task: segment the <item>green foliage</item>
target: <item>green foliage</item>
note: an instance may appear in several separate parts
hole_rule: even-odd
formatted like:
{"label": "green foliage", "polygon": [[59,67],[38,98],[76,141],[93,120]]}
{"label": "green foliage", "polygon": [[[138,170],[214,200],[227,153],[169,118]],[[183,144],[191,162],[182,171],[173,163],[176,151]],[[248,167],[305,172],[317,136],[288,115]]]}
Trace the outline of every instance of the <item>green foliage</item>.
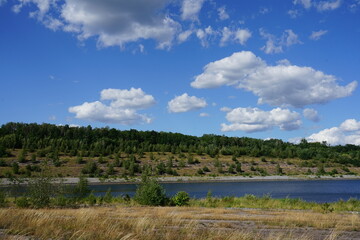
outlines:
{"label": "green foliage", "polygon": [[113,197],[111,193],[111,188],[109,188],[103,198],[103,201],[107,203],[111,203],[113,199]]}
{"label": "green foliage", "polygon": [[190,198],[188,193],[184,191],[179,191],[181,192],[177,192],[172,198],[172,202],[177,206],[184,206],[189,204]]}
{"label": "green foliage", "polygon": [[31,204],[30,203],[29,199],[27,197],[24,196],[17,198],[15,201],[16,206],[20,208],[26,208],[30,207]]}
{"label": "green foliage", "polygon": [[7,196],[6,192],[2,189],[0,189],[0,207],[6,207],[7,203],[7,199],[6,201]]}
{"label": "green foliage", "polygon": [[94,191],[92,191],[88,197],[86,199],[86,203],[88,203],[90,205],[95,205],[97,201],[97,199],[95,195],[94,196]]}
{"label": "green foliage", "polygon": [[82,170],[82,173],[85,174],[91,174],[89,175],[99,174],[100,172],[100,171],[97,165],[94,161],[89,161],[91,162],[88,162]]}
{"label": "green foliage", "polygon": [[164,206],[167,200],[166,194],[164,189],[155,179],[151,179],[147,177],[143,177],[141,184],[137,187],[136,193],[134,198],[139,204],[143,205],[158,206]]}
{"label": "green foliage", "polygon": [[20,172],[19,173],[20,168],[17,162],[14,162],[12,165],[12,170],[14,174],[19,174]]}
{"label": "green foliage", "polygon": [[74,188],[73,190],[73,194],[74,194],[76,198],[84,198],[89,194],[90,190],[88,185],[88,181],[85,177],[81,176],[77,184]]}
{"label": "green foliage", "polygon": [[28,187],[27,195],[32,206],[36,208],[40,208],[47,207],[50,205],[51,199],[53,197],[60,191],[57,185],[53,183],[53,179],[51,177],[45,176],[43,173],[40,177],[34,178],[30,180]]}

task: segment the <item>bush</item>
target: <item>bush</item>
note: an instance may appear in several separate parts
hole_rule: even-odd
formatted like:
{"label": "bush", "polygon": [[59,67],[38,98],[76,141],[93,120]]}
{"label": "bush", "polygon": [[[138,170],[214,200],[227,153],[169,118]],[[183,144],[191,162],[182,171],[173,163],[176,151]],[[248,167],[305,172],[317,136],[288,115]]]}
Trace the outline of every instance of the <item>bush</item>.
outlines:
{"label": "bush", "polygon": [[52,178],[44,176],[40,176],[40,177],[32,179],[29,183],[28,189],[28,193],[29,199],[32,205],[37,208],[48,207],[50,204],[51,198],[55,196],[59,191],[58,187],[54,184],[52,182]]}
{"label": "bush", "polygon": [[30,205],[29,199],[26,197],[22,196],[22,197],[17,198],[15,202],[16,206],[20,208],[28,208]]}
{"label": "bush", "polygon": [[87,198],[86,197],[86,202],[90,205],[95,205],[96,203],[97,198],[96,197],[94,194],[94,192],[93,190]]}
{"label": "bush", "polygon": [[144,177],[141,183],[138,187],[134,198],[139,204],[143,205],[158,206],[162,206],[166,204],[167,199],[164,188],[155,180],[153,179],[149,179],[148,177]]}
{"label": "bush", "polygon": [[6,199],[7,195],[1,188],[0,191],[0,207],[6,207],[7,203]]}
{"label": "bush", "polygon": [[89,194],[90,190],[88,185],[88,181],[85,177],[81,176],[79,179],[79,181],[73,190],[73,194],[74,194],[76,198],[80,198],[80,199],[84,198]]}
{"label": "bush", "polygon": [[104,197],[103,196],[103,201],[107,203],[111,203],[113,198],[112,194],[111,193],[111,188],[109,188],[106,193]]}
{"label": "bush", "polygon": [[188,193],[184,191],[179,191],[181,192],[177,192],[177,193],[174,197],[173,195],[172,202],[177,206],[183,206],[188,205],[190,198]]}

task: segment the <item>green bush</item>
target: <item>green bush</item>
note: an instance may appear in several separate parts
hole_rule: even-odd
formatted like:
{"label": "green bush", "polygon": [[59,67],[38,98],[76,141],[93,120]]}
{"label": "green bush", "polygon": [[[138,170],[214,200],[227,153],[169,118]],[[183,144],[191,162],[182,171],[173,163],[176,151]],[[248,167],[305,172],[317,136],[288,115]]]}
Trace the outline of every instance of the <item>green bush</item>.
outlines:
{"label": "green bush", "polygon": [[184,191],[179,191],[181,192],[177,192],[176,195],[172,197],[172,202],[177,206],[184,206],[189,204],[189,202],[190,198],[188,193]]}
{"label": "green bush", "polygon": [[18,198],[17,198],[15,202],[16,206],[20,208],[26,208],[30,207],[30,203],[28,198],[23,196]]}
{"label": "green bush", "polygon": [[141,183],[138,187],[134,198],[139,204],[143,205],[158,206],[162,206],[166,204],[167,199],[164,188],[155,180],[144,177]]}
{"label": "green bush", "polygon": [[109,188],[106,193],[104,197],[103,196],[103,201],[106,203],[111,203],[113,199],[113,197],[111,193],[111,188]]}
{"label": "green bush", "polygon": [[43,176],[36,178],[32,179],[29,183],[27,194],[29,198],[30,202],[34,207],[39,208],[48,207],[50,204],[52,196],[53,198],[59,191],[58,186],[57,186],[53,183],[52,182],[52,178],[44,176]]}
{"label": "green bush", "polygon": [[6,192],[1,189],[0,190],[0,207],[6,207],[7,203],[6,199],[7,195]]}
{"label": "green bush", "polygon": [[87,198],[86,197],[86,202],[90,205],[92,205],[96,204],[96,199],[97,201],[96,195],[95,197],[94,192],[93,190]]}
{"label": "green bush", "polygon": [[73,194],[74,194],[76,198],[80,198],[80,199],[84,198],[89,194],[90,190],[88,185],[88,181],[85,177],[81,176],[79,179],[79,181],[76,186],[75,186],[73,190]]}

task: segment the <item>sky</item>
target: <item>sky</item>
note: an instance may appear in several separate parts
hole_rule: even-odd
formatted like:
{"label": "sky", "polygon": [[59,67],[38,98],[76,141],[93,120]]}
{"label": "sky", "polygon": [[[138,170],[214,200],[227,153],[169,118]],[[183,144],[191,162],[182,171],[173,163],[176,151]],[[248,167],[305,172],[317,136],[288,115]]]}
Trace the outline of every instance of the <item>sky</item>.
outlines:
{"label": "sky", "polygon": [[75,127],[79,126],[108,127],[123,130],[134,129],[173,132],[197,136],[208,134],[265,139],[275,138],[295,143],[303,139],[313,142],[326,142],[331,145],[355,144],[360,146],[360,94],[358,85],[360,78],[360,0],[254,0],[250,1],[208,0],[0,0],[0,124],[11,122],[65,124]]}

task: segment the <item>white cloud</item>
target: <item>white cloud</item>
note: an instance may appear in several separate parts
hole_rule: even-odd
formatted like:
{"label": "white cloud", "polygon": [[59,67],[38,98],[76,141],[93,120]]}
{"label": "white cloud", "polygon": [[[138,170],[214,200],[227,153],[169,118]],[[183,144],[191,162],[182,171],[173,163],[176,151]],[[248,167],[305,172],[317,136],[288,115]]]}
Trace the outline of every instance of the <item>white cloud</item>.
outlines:
{"label": "white cloud", "polygon": [[193,110],[197,110],[205,107],[207,104],[205,100],[194,96],[190,96],[186,93],[184,93],[184,94],[180,96],[176,96],[175,98],[168,102],[168,108],[169,112],[175,113],[186,112]]}
{"label": "white cloud", "polygon": [[178,36],[178,42],[181,43],[185,42],[191,35],[193,32],[192,30],[187,30],[183,32],[181,32]]}
{"label": "white cloud", "polygon": [[302,42],[298,39],[298,35],[294,33],[291,29],[285,30],[280,38],[279,38],[272,34],[268,33],[263,29],[261,28],[259,31],[262,38],[266,39],[266,45],[261,48],[265,53],[270,54],[275,53],[279,53],[283,52],[283,47],[289,47],[296,44],[301,44]]}
{"label": "white cloud", "polygon": [[312,40],[318,40],[329,31],[325,30],[320,30],[318,31],[313,31],[311,35],[308,37]]}
{"label": "white cloud", "polygon": [[198,115],[201,117],[207,117],[211,116],[207,113],[203,112]]}
{"label": "white cloud", "polygon": [[198,19],[198,15],[200,11],[205,0],[183,0],[181,10],[181,18],[184,20],[188,20],[197,21]]}
{"label": "white cloud", "polygon": [[346,132],[359,131],[360,129],[360,122],[358,122],[354,119],[349,119],[345,120],[340,126],[340,129]]}
{"label": "white cloud", "polygon": [[312,4],[311,0],[294,0],[293,3],[293,4],[297,5],[295,4],[299,4],[303,6],[304,8],[309,9],[312,5]]}
{"label": "white cloud", "polygon": [[210,63],[205,66],[203,73],[195,77],[195,79],[190,85],[195,88],[211,88],[223,86],[234,86],[251,92],[259,97],[258,102],[260,104],[266,103],[273,106],[286,106],[301,107],[312,104],[318,104],[325,103],[337,98],[345,97],[351,95],[357,86],[356,80],[345,86],[338,85],[336,76],[328,75],[322,72],[309,67],[301,67],[294,65],[281,65],[269,66],[260,58],[255,56],[252,52],[246,51],[241,52],[237,52],[228,57]]}
{"label": "white cloud", "polygon": [[110,100],[110,104],[108,105],[100,101],[90,102],[86,102],[81,105],[70,107],[68,112],[74,113],[76,118],[92,121],[106,123],[113,123],[117,124],[130,125],[142,123],[150,123],[152,119],[142,114],[137,113],[137,110],[149,108],[156,103],[153,97],[144,93],[141,88],[136,89],[132,87],[130,90],[114,89],[105,89],[101,91],[101,100],[105,101]]}
{"label": "white cloud", "polygon": [[1,6],[6,3],[7,3],[7,0],[0,0],[0,6]]}
{"label": "white cloud", "polygon": [[227,112],[233,111],[232,110],[232,109],[228,107],[224,107],[220,108],[220,111]]}
{"label": "white cloud", "polygon": [[225,27],[224,27],[222,31],[222,36],[220,40],[220,46],[224,46],[226,42],[228,42],[230,39],[233,33],[232,32],[229,28]]}
{"label": "white cloud", "polygon": [[320,119],[317,111],[313,109],[307,108],[303,110],[303,114],[306,119],[316,122],[318,122]]}
{"label": "white cloud", "polygon": [[135,42],[144,39],[149,39],[156,40],[158,44],[157,47],[164,49],[172,46],[174,38],[181,28],[180,24],[176,22],[167,15],[164,9],[168,3],[168,0],[140,0],[122,1],[104,0],[100,1],[90,0],[68,0],[64,1],[52,0],[17,0],[17,4],[13,6],[13,11],[20,12],[23,7],[31,4],[36,6],[37,10],[30,13],[30,16],[35,17],[47,27],[53,30],[61,29],[67,32],[72,32],[76,34],[79,40],[85,40],[92,37],[96,38],[99,47],[119,46],[123,48],[126,43]]}
{"label": "white cloud", "polygon": [[247,41],[252,35],[252,33],[247,29],[238,29],[235,33],[235,40],[237,40],[241,45],[245,45]]}
{"label": "white cloud", "polygon": [[321,12],[323,11],[327,11],[334,10],[340,7],[341,6],[341,2],[343,2],[340,0],[335,0],[331,1],[323,1],[319,2],[316,6],[317,10]]}
{"label": "white cloud", "polygon": [[252,132],[263,131],[271,129],[274,127],[278,127],[282,130],[294,130],[300,128],[301,124],[300,115],[296,112],[292,112],[287,109],[276,108],[270,111],[264,111],[257,108],[236,108],[226,113],[226,118],[231,124],[221,124],[221,131],[227,132],[228,131],[237,131]]}
{"label": "white cloud", "polygon": [[234,41],[240,43],[241,45],[245,45],[248,39],[252,36],[251,32],[247,29],[238,29],[233,31],[226,27],[225,26],[222,30],[222,37],[220,40],[220,46],[224,46],[227,42],[232,41]]}
{"label": "white cloud", "polygon": [[229,19],[229,16],[227,12],[226,13],[226,8],[227,7],[223,6],[217,9],[218,11],[218,15],[220,20],[224,20]]}
{"label": "white cloud", "polygon": [[203,29],[199,29],[196,31],[196,35],[200,41],[202,46],[205,47],[207,47],[209,44],[209,42],[208,42],[211,37],[212,36],[216,34],[216,33],[212,28],[211,26],[206,27],[208,28]]}
{"label": "white cloud", "polygon": [[349,144],[360,145],[360,122],[359,122],[354,119],[347,119],[338,127],[336,127],[325,129],[317,133],[313,134],[307,138],[306,139],[311,142],[322,142],[326,141],[328,144],[333,145],[342,145]]}
{"label": "white cloud", "polygon": [[294,19],[300,16],[302,14],[297,10],[290,10],[287,12],[290,17]]}

